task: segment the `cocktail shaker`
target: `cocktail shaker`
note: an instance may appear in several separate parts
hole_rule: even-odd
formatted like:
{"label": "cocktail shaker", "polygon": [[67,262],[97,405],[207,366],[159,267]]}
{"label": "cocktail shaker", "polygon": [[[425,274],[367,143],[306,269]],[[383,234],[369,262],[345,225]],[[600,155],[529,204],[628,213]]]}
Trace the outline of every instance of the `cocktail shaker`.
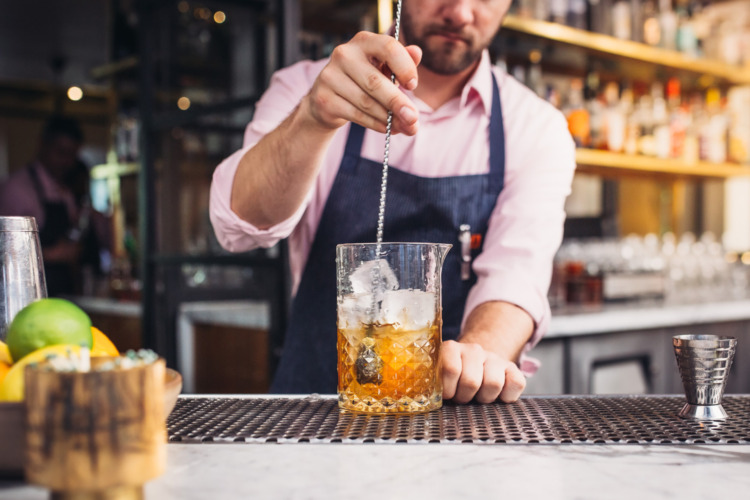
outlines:
{"label": "cocktail shaker", "polygon": [[34,217],[10,216],[12,217],[0,217],[0,340],[6,340],[7,330],[14,316],[29,303],[47,296],[47,293],[42,254],[36,221]]}

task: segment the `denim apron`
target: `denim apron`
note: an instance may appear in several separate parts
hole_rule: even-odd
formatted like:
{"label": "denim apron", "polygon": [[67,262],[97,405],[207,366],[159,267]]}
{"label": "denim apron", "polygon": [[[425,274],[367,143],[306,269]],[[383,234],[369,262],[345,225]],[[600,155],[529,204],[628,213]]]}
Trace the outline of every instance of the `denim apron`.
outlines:
{"label": "denim apron", "polygon": [[[341,163],[323,212],[293,304],[281,359],[270,392],[280,394],[335,393],[337,389],[336,273],[335,264],[336,244],[375,242],[382,169],[382,164],[360,157],[365,128],[352,123]],[[448,243],[453,245],[444,262],[442,278],[443,340],[455,339],[459,336],[467,294],[477,279],[472,270],[469,279],[461,279],[461,246],[458,240],[461,225],[469,224],[476,244],[472,246],[472,259],[481,252],[488,222],[504,183],[505,159],[505,140],[498,84],[492,74],[493,92],[489,132],[490,141],[489,174],[483,174],[433,178],[417,176],[393,168],[389,169],[384,230],[384,242],[415,242]]]}
{"label": "denim apron", "polygon": [[[65,239],[73,226],[65,203],[61,201],[48,201],[45,197],[41,182],[33,165],[27,168],[38,199],[44,211],[44,225],[40,227],[39,234],[41,248],[50,248]],[[74,293],[74,269],[72,264],[46,261],[44,265],[46,283],[48,296],[53,297]]]}

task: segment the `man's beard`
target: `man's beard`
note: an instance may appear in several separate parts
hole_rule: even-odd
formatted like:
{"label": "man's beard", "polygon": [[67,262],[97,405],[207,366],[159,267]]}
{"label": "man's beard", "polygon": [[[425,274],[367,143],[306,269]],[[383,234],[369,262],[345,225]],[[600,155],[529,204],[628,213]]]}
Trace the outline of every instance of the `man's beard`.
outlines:
{"label": "man's beard", "polygon": [[[485,47],[476,45],[474,40],[464,36],[460,30],[448,26],[433,24],[424,27],[423,33],[418,33],[410,16],[405,10],[402,15],[402,29],[406,43],[419,46],[424,51],[420,65],[433,72],[442,75],[452,75],[460,73],[474,64],[481,58],[481,54]],[[429,36],[436,34],[450,34],[458,37],[462,40],[454,43],[439,43],[436,39],[428,40]]]}

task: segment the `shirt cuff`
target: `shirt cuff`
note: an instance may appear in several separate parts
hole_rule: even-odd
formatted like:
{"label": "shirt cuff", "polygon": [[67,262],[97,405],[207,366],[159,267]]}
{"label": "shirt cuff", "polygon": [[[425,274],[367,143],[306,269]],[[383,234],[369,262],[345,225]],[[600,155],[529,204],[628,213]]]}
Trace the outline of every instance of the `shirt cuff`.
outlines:
{"label": "shirt cuff", "polygon": [[303,203],[292,217],[266,229],[261,229],[242,219],[231,209],[231,194],[235,175],[241,159],[248,150],[252,148],[252,144],[237,151],[222,162],[214,171],[210,192],[209,209],[211,222],[218,240],[222,247],[231,252],[241,252],[251,250],[259,247],[264,248],[271,247],[281,240],[289,236],[302,216],[308,204]]}

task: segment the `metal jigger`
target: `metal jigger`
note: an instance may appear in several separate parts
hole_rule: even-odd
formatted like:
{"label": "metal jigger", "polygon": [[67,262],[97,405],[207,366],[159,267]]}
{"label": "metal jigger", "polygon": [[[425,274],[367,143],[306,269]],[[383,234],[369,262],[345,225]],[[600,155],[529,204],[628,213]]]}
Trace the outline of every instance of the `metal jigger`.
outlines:
{"label": "metal jigger", "polygon": [[735,338],[710,335],[680,335],[672,338],[676,358],[687,400],[686,404],[679,413],[679,417],[702,420],[722,420],[727,418],[727,414],[721,405],[722,398],[733,359],[737,342]]}

